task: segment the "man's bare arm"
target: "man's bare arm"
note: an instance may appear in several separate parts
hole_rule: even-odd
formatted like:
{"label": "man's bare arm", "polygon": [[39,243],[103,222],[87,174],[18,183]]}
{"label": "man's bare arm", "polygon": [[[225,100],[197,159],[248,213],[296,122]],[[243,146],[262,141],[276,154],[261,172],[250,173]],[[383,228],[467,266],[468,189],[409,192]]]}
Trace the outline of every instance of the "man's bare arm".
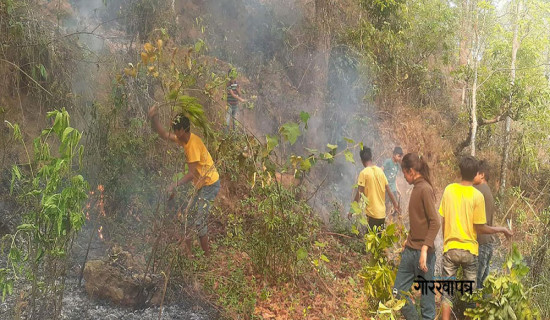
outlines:
{"label": "man's bare arm", "polygon": [[233,90],[230,89],[229,91],[232,97],[239,100],[240,102],[244,102],[247,100],[245,100],[242,98],[241,98],[239,94],[235,94]]}
{"label": "man's bare arm", "polygon": [[386,185],[386,192],[389,196],[391,201],[392,201],[394,207],[398,213],[401,213],[399,205],[394,195],[389,186],[390,185]]}
{"label": "man's bare arm", "polygon": [[177,138],[176,135],[165,130],[161,124],[158,115],[158,111],[156,105],[150,108],[148,114],[153,130],[162,138],[169,141],[177,142]]}
{"label": "man's bare arm", "polygon": [[488,234],[503,233],[508,239],[513,236],[513,232],[510,230],[504,227],[497,227],[489,226],[485,224],[474,224],[475,231],[479,234]]}
{"label": "man's bare arm", "polygon": [[198,162],[194,162],[192,163],[188,163],[188,173],[184,175],[181,179],[171,184],[168,188],[168,193],[171,194],[173,193],[175,188],[178,186],[185,184],[193,180],[194,177],[199,177],[199,172],[198,174],[197,166]]}

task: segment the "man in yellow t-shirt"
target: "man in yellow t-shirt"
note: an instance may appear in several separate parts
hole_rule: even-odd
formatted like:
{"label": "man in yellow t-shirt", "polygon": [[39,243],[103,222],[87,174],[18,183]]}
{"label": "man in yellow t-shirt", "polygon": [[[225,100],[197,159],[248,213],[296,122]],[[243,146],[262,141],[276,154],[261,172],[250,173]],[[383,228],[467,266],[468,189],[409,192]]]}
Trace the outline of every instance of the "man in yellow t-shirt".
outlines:
{"label": "man in yellow t-shirt", "polygon": [[[160,137],[166,140],[174,142],[183,147],[188,167],[188,173],[179,180],[168,187],[168,192],[173,198],[174,189],[178,186],[192,181],[195,191],[190,208],[195,211],[193,217],[194,222],[201,246],[207,256],[210,252],[207,230],[207,223],[210,207],[220,189],[219,175],[217,171],[211,156],[203,142],[198,136],[190,132],[190,120],[182,114],[176,116],[172,124],[173,133],[166,131],[160,123],[156,106],[153,106],[149,111],[149,117],[151,120],[153,129],[158,133]],[[185,236],[185,249],[189,255],[191,252],[191,237]]]}
{"label": "man in yellow t-shirt", "polygon": [[386,177],[382,169],[374,165],[372,161],[372,152],[370,148],[363,148],[360,152],[360,156],[362,163],[365,168],[361,171],[357,182],[358,188],[355,196],[354,201],[359,202],[362,194],[364,194],[368,200],[365,210],[370,228],[376,226],[380,228],[384,228],[386,214],[385,201],[386,194],[390,197],[396,211],[400,212],[399,206],[390,188]]}
{"label": "man in yellow t-shirt", "polygon": [[[461,183],[454,183],[447,186],[443,194],[439,210],[442,220],[444,244],[443,252],[443,270],[442,275],[445,280],[455,280],[458,268],[462,267],[464,280],[475,282],[471,290],[475,289],[475,283],[477,274],[478,250],[477,234],[484,234],[503,233],[508,237],[512,237],[512,231],[502,227],[492,227],[486,225],[485,204],[483,194],[472,186],[474,179],[478,174],[478,161],[472,156],[462,157],[459,164],[462,179]],[[442,304],[442,320],[450,319],[451,309],[451,297],[444,290],[444,298]]]}

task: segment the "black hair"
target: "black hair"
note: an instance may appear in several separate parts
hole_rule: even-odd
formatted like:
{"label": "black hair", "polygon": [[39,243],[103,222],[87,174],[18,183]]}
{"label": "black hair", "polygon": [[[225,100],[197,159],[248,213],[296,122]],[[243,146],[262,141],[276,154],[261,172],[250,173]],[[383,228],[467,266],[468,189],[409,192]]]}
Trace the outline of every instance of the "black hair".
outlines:
{"label": "black hair", "polygon": [[487,161],[485,160],[480,160],[478,163],[478,173],[482,173],[484,174],[484,178],[487,182],[489,181],[490,173],[490,167]]}
{"label": "black hair", "polygon": [[430,175],[430,170],[428,165],[422,156],[420,156],[416,153],[407,153],[403,158],[401,163],[402,169],[407,170],[413,169],[422,175],[423,178],[432,186]]}
{"label": "black hair", "polygon": [[459,164],[460,171],[462,179],[466,181],[473,181],[478,172],[479,162],[475,157],[471,156],[465,156],[460,159]]}
{"label": "black hair", "polygon": [[189,132],[190,130],[190,120],[183,114],[178,114],[174,119],[172,123],[172,128],[174,131],[182,129],[186,132]]}
{"label": "black hair", "polygon": [[370,148],[366,147],[361,150],[360,151],[360,157],[363,163],[364,162],[371,161],[372,159],[372,152]]}
{"label": "black hair", "polygon": [[393,151],[394,156],[395,155],[397,154],[399,155],[403,155],[403,151],[401,147],[397,146],[396,146]]}

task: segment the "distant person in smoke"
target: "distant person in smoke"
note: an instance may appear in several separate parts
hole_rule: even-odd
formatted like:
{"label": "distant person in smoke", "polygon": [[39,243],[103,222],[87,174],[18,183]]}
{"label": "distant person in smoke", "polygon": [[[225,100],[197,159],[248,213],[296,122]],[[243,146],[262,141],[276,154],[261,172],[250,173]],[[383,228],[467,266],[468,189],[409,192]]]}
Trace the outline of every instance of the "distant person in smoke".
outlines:
{"label": "distant person in smoke", "polygon": [[[388,184],[388,181],[381,168],[377,167],[372,160],[372,152],[370,148],[363,148],[360,152],[360,156],[364,169],[360,172],[359,177],[357,182],[358,188],[353,201],[360,202],[361,198],[361,194],[364,194],[368,201],[365,208],[365,212],[367,217],[369,228],[376,226],[379,228],[384,228],[386,215],[385,200],[385,196],[388,195],[397,211],[400,212],[399,206]],[[351,218],[351,212],[349,216]]]}
{"label": "distant person in smoke", "polygon": [[[436,260],[434,241],[439,231],[440,225],[440,219],[437,213],[435,196],[430,178],[430,171],[428,165],[421,156],[415,153],[408,153],[402,159],[402,171],[407,182],[414,185],[409,202],[409,208],[410,230],[401,257],[401,261],[396,276],[393,293],[398,298],[402,297],[402,292],[408,292],[417,276],[421,276],[428,281],[433,280]],[[435,319],[436,315],[435,304],[435,294],[428,289],[428,294],[421,295],[420,306],[422,319]],[[407,302],[401,311],[406,320],[419,319],[418,312],[407,295]]]}
{"label": "distant person in smoke", "polygon": [[[478,269],[478,262],[479,246],[477,240],[477,234],[485,234],[502,233],[509,239],[513,234],[509,229],[502,227],[495,227],[486,225],[485,201],[482,193],[473,187],[473,182],[478,174],[479,163],[477,159],[471,156],[466,156],[459,161],[459,165],[462,181],[458,183],[452,183],[445,188],[440,205],[439,212],[442,218],[444,246],[443,251],[442,275],[444,280],[455,280],[458,268],[462,267],[463,280],[475,282],[472,289],[475,289]],[[452,298],[445,290],[442,301],[442,320],[449,320],[451,315]]]}
{"label": "distant person in smoke", "polygon": [[[399,203],[401,198],[401,193],[397,187],[396,180],[398,173],[400,170],[400,166],[402,159],[403,155],[403,151],[401,147],[398,146],[394,148],[393,153],[391,158],[387,158],[383,163],[381,168],[384,172],[385,176],[387,177],[388,183],[392,193]],[[391,201],[389,196],[386,194],[385,202],[387,211],[389,212],[391,208],[390,205]],[[391,215],[395,216],[396,212],[395,207]]]}
{"label": "distant person in smoke", "polygon": [[[489,227],[493,225],[493,217],[495,209],[494,199],[490,188],[488,184],[489,177],[489,166],[487,162],[483,160],[479,161],[478,173],[473,181],[474,187],[483,194],[485,205],[486,223]],[[478,260],[477,279],[476,281],[478,288],[483,288],[483,283],[490,271],[490,261],[492,257],[493,251],[494,240],[492,235],[484,234],[478,234],[479,251]]]}
{"label": "distant person in smoke", "polygon": [[238,109],[238,103],[247,101],[241,97],[241,93],[240,88],[236,80],[237,73],[235,69],[231,68],[228,72],[228,81],[226,89],[227,99],[227,107],[226,120],[227,130],[235,130],[235,120]]}
{"label": "distant person in smoke", "polygon": [[[198,234],[200,245],[207,256],[210,252],[207,223],[210,208],[212,203],[220,190],[220,185],[219,176],[211,156],[203,142],[198,136],[190,132],[190,120],[185,115],[180,114],[175,117],[171,125],[173,132],[167,132],[159,122],[157,106],[152,106],[149,111],[149,117],[151,121],[152,127],[159,135],[163,139],[174,142],[184,148],[188,172],[178,181],[170,185],[167,190],[170,196],[173,197],[175,188],[181,185],[191,182],[195,188],[194,197],[191,199],[192,203],[190,207],[192,211],[190,216]],[[185,244],[184,249],[188,255],[191,255],[192,239],[189,235],[185,235]]]}

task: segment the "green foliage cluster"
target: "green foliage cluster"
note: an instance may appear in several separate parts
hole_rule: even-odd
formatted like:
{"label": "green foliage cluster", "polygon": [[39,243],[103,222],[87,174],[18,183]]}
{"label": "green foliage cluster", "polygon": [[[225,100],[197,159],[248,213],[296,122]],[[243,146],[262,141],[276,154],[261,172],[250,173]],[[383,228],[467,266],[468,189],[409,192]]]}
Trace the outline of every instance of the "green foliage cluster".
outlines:
{"label": "green foliage cluster", "polygon": [[248,218],[249,234],[245,236],[249,245],[246,249],[257,271],[271,280],[280,280],[285,281],[296,278],[310,264],[307,260],[308,254],[319,228],[319,222],[307,204],[297,198],[295,192],[284,188],[278,184],[274,183],[263,187],[256,188],[243,203],[247,212],[253,213]]}
{"label": "green foliage cluster", "polygon": [[381,230],[376,227],[369,230],[365,235],[365,241],[366,251],[370,256],[367,265],[364,266],[359,276],[364,279],[365,289],[368,295],[380,301],[384,301],[389,300],[392,296],[392,289],[397,269],[395,262],[388,259],[387,254],[396,242],[400,239],[396,224],[390,224],[386,228]]}
{"label": "green foliage cluster", "polygon": [[[439,68],[449,62],[452,57],[455,46],[454,37],[456,31],[457,19],[451,7],[443,5],[438,1],[427,0],[419,1],[393,0],[389,1],[359,1],[364,17],[360,19],[358,27],[349,30],[345,41],[350,44],[366,57],[366,65],[373,75],[374,89],[372,93],[373,97],[386,97],[390,102],[401,98],[415,105],[426,105],[446,101],[446,90],[444,76]],[[439,56],[442,61],[437,63],[438,67],[434,67],[429,58],[435,55]]]}
{"label": "green foliage cluster", "polygon": [[154,31],[161,28],[165,30],[173,31],[177,29],[175,23],[176,20],[175,13],[172,9],[172,1],[164,0],[103,0],[105,6],[106,16],[107,19],[115,19],[120,20],[125,28],[126,33],[137,39],[141,42],[145,42]]}
{"label": "green foliage cluster", "polygon": [[[88,184],[82,175],[78,174],[82,162],[83,146],[79,145],[82,133],[70,126],[68,112],[63,110],[48,112],[48,117],[53,119],[53,127],[43,130],[39,137],[33,139],[32,150],[28,150],[18,125],[10,125],[13,129],[15,140],[21,143],[27,153],[28,163],[13,166],[12,173],[11,191],[16,193],[18,199],[25,210],[22,220],[15,233],[7,236],[9,252],[8,257],[8,268],[0,270],[0,286],[4,294],[11,293],[15,281],[26,279],[32,283],[31,296],[32,318],[38,317],[59,318],[61,309],[61,302],[65,277],[66,263],[74,237],[82,227],[84,223],[83,205],[87,197]],[[57,150],[51,151],[51,145],[58,146]]]}
{"label": "green foliage cluster", "polygon": [[72,103],[71,87],[72,75],[75,63],[73,59],[81,58],[83,53],[72,41],[72,37],[61,37],[53,39],[52,35],[57,34],[60,26],[54,24],[54,20],[44,19],[43,12],[40,12],[41,7],[36,5],[35,1],[29,0],[0,0],[0,41],[2,48],[0,52],[0,67],[3,67],[5,84],[13,84],[12,89],[31,93],[34,97],[39,110],[46,109],[50,105],[54,104],[60,107],[69,107]]}
{"label": "green foliage cluster", "polygon": [[539,311],[531,304],[529,290],[525,290],[524,283],[529,269],[526,265],[517,247],[514,246],[504,266],[508,274],[492,274],[487,277],[481,290],[477,290],[471,295],[467,295],[464,299],[471,303],[475,303],[476,307],[466,309],[465,315],[473,319],[520,319],[524,320],[537,319],[541,319]]}

